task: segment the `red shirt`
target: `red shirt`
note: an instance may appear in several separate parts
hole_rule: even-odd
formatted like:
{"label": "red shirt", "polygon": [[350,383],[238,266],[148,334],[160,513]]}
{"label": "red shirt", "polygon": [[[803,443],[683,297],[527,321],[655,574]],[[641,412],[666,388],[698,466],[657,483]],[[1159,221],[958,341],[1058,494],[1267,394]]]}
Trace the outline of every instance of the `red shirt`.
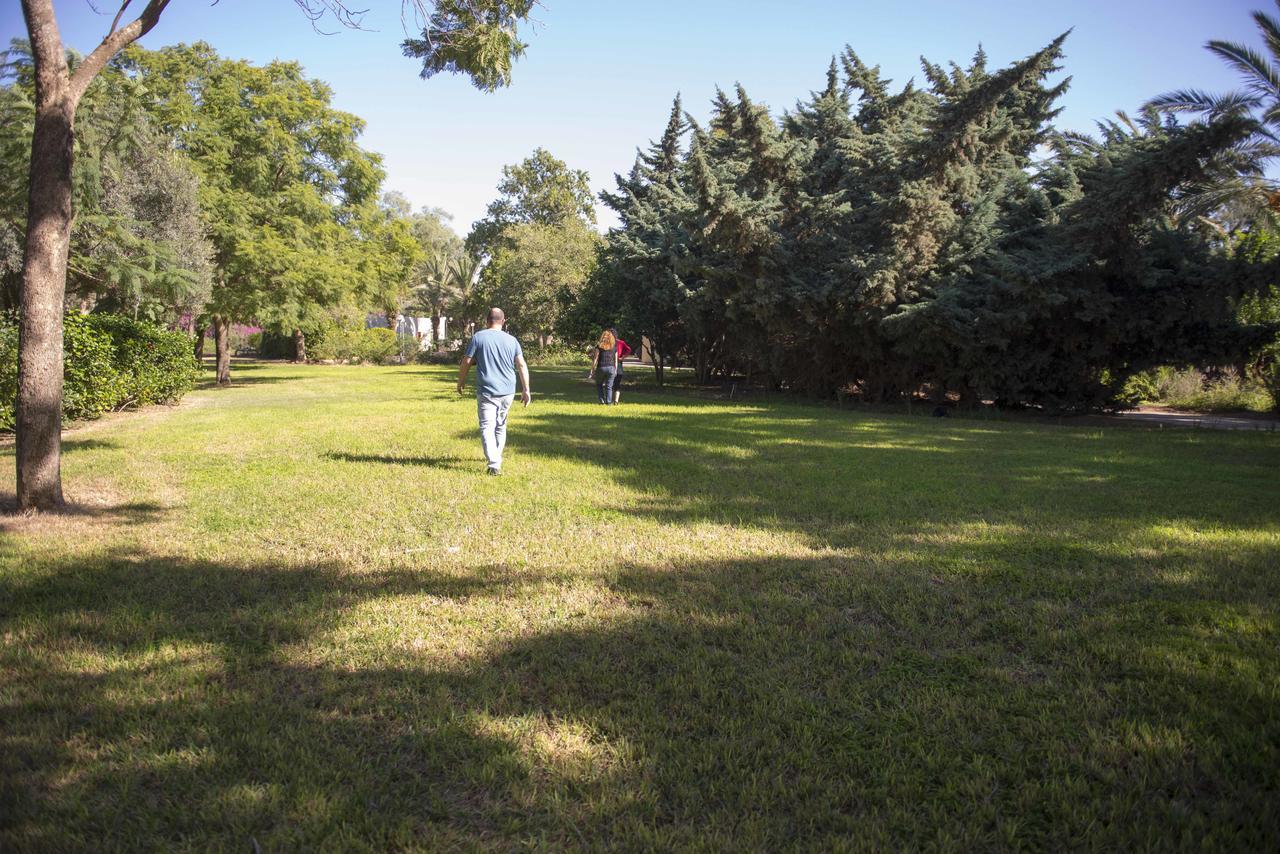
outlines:
{"label": "red shirt", "polygon": [[616,350],[618,358],[620,359],[631,354],[632,353],[632,349],[626,342],[619,338],[616,344]]}

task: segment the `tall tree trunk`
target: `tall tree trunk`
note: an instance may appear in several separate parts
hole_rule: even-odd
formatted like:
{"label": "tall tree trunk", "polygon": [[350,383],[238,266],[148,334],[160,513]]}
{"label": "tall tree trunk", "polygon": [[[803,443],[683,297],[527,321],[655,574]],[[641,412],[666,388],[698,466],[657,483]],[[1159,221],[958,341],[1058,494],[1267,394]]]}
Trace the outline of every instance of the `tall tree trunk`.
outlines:
{"label": "tall tree trunk", "polygon": [[21,0],[34,63],[35,116],[30,159],[27,229],[19,303],[19,350],[15,421],[17,492],[19,510],[55,509],[64,505],[60,474],[61,407],[63,387],[63,318],[68,250],[72,223],[72,167],[75,111],[82,94],[114,54],[154,27],[169,0],[149,0],[140,17],[118,29],[122,7],[104,41],[80,62],[74,75],[70,73],[51,0]]}
{"label": "tall tree trunk", "polygon": [[230,379],[229,320],[221,315],[215,315],[213,319],[216,349],[216,385],[229,385]]}
{"label": "tall tree trunk", "polygon": [[203,358],[206,328],[198,325],[195,331],[195,336],[193,344],[193,351],[194,357],[197,363],[202,362]]}
{"label": "tall tree trunk", "polygon": [[306,346],[306,340],[305,335],[301,329],[295,329],[293,333],[293,338],[295,349],[295,362],[302,363],[307,361]]}
{"label": "tall tree trunk", "polygon": [[36,109],[29,176],[28,221],[19,305],[20,318],[16,428],[17,497],[19,509],[56,509],[64,504],[60,474],[61,407],[63,388],[63,317],[69,240],[72,223],[72,174],[74,102],[72,97],[65,56],[50,4],[25,0],[23,6],[36,64]]}
{"label": "tall tree trunk", "polygon": [[434,310],[431,319],[431,329],[430,334],[431,348],[432,352],[436,352],[439,348],[439,337],[438,333],[439,329],[440,313],[438,305]]}

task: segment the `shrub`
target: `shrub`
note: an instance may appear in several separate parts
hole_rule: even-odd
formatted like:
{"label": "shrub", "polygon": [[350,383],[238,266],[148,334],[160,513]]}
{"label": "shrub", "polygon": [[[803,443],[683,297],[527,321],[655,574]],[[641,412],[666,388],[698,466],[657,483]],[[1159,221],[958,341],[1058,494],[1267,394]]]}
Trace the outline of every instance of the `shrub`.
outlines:
{"label": "shrub", "polygon": [[334,325],[330,325],[314,331],[308,338],[308,356],[312,359],[322,361],[346,361],[350,359],[353,348],[352,343],[354,331]]}
{"label": "shrub", "polygon": [[395,331],[387,328],[375,327],[362,330],[358,335],[356,356],[359,360],[376,364],[384,364],[394,361],[400,352],[400,343],[397,338]]}
{"label": "shrub", "polygon": [[[152,403],[174,402],[193,387],[200,370],[193,356],[190,339],[183,333],[166,331],[150,323],[116,315],[86,315],[72,311],[64,319],[64,361],[63,418],[70,421],[96,418],[107,411]],[[13,430],[17,385],[17,323],[10,317],[0,320],[0,429]]]}
{"label": "shrub", "polygon": [[450,348],[434,350],[428,348],[420,351],[416,357],[416,361],[420,364],[445,365],[457,365],[461,360],[463,353],[463,346],[459,343]]}
{"label": "shrub", "polygon": [[1203,392],[1206,386],[1205,376],[1198,370],[1193,368],[1178,370],[1171,367],[1163,367],[1156,370],[1156,384],[1157,394],[1155,400],[1171,402],[1189,399]]}
{"label": "shrub", "polygon": [[535,345],[525,348],[525,355],[528,363],[532,365],[550,366],[555,365],[586,366],[590,363],[590,348],[579,345],[559,342],[540,347]]}
{"label": "shrub", "polygon": [[1141,403],[1159,403],[1175,409],[1194,411],[1264,411],[1277,407],[1276,391],[1280,391],[1280,376],[1264,371],[1260,379],[1242,379],[1231,370],[1212,380],[1199,370],[1193,368],[1181,370],[1166,366],[1135,375],[1128,380],[1115,400],[1124,405],[1135,406]]}
{"label": "shrub", "polygon": [[17,377],[18,327],[12,316],[8,314],[0,315],[0,430],[11,431],[14,427],[14,404],[16,397]]}
{"label": "shrub", "polygon": [[92,419],[114,409],[125,396],[125,379],[120,375],[113,353],[112,337],[109,331],[95,326],[88,315],[72,312],[64,317],[64,359],[63,418],[67,420]]}
{"label": "shrub", "polygon": [[1272,361],[1262,373],[1262,381],[1265,389],[1271,398],[1271,411],[1280,413],[1280,358]]}
{"label": "shrub", "polygon": [[106,333],[110,337],[113,365],[122,380],[121,396],[113,408],[174,402],[193,389],[199,374],[199,367],[193,358],[190,342],[185,334],[165,330],[151,323],[117,315],[99,314],[87,316],[86,320],[92,328]]}
{"label": "shrub", "polygon": [[[403,343],[392,329],[378,327],[352,329],[335,326],[324,328],[314,346],[309,346],[309,356],[322,361],[388,363],[396,361],[401,355]],[[416,348],[416,341],[411,339],[410,343]]]}
{"label": "shrub", "polygon": [[1172,408],[1196,411],[1266,411],[1272,407],[1272,399],[1265,389],[1253,382],[1242,380],[1233,372],[1228,371],[1214,381],[1206,381],[1198,371],[1183,372],[1194,375],[1195,382],[1191,382],[1182,375],[1177,376],[1166,386],[1168,390],[1162,401]]}
{"label": "shrub", "polygon": [[1157,377],[1157,371],[1152,370],[1135,374],[1127,380],[1121,390],[1115,397],[1115,402],[1123,406],[1132,407],[1144,403],[1159,400],[1159,391]]}

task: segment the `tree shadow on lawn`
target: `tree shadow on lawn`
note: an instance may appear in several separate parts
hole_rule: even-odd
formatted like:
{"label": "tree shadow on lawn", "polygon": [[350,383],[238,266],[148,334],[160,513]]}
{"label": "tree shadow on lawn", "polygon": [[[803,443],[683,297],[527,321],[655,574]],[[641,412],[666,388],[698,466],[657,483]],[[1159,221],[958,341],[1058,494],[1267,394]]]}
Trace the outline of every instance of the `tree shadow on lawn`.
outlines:
{"label": "tree shadow on lawn", "polygon": [[607,620],[588,613],[496,637],[474,656],[458,656],[429,637],[419,645],[390,626],[372,649],[350,622],[354,613],[406,597],[464,624],[469,602],[563,595],[552,576],[510,576],[499,566],[464,575],[405,569],[360,574],[335,565],[229,565],[118,552],[92,562],[42,562],[0,582],[4,622],[0,837],[18,848],[209,846],[425,848],[470,847],[867,847],[1106,847],[1222,843],[1266,851],[1280,840],[1273,804],[1279,725],[1262,674],[1274,663],[1273,643],[1221,630],[1251,612],[1275,626],[1274,589],[1221,587],[1204,577],[1081,591],[1047,576],[1011,586],[937,575],[921,560],[872,565],[846,559],[705,561],[671,569],[634,565],[608,570],[595,580],[622,604]]}
{"label": "tree shadow on lawn", "polygon": [[1068,546],[1082,534],[1103,540],[1172,523],[1207,528],[1275,530],[1280,521],[1275,502],[1263,500],[1280,457],[1280,445],[1232,435],[1151,438],[1149,434],[930,422],[924,419],[860,417],[786,408],[702,407],[671,406],[656,414],[627,413],[614,408],[596,412],[532,412],[509,430],[509,449],[521,465],[536,466],[539,458],[569,459],[599,465],[624,485],[646,496],[626,509],[676,526],[703,521],[798,532],[816,547],[884,546],[880,534],[908,531],[914,536],[969,525],[1004,528],[1010,538],[1024,528],[1027,541],[1055,539]]}
{"label": "tree shadow on lawn", "polygon": [[195,387],[196,390],[225,390],[262,385],[273,385],[307,379],[312,379],[300,374],[293,374],[273,376],[259,376],[239,377],[234,371],[229,385],[218,385],[214,376],[206,377],[198,381]]}
{"label": "tree shadow on lawn", "polygon": [[327,452],[323,457],[334,461],[358,463],[373,463],[402,466],[407,465],[440,468],[474,468],[475,462],[471,460],[456,456],[415,456],[384,454],[359,454],[344,452]]}

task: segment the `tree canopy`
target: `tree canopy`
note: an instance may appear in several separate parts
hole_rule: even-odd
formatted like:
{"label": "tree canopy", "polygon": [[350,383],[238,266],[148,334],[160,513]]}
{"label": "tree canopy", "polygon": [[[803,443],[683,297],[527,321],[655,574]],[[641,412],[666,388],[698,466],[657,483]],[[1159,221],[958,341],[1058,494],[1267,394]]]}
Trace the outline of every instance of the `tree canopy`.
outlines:
{"label": "tree canopy", "polygon": [[149,92],[156,123],[190,159],[199,172],[201,205],[215,251],[215,278],[208,312],[236,320],[254,320],[279,331],[306,330],[322,323],[328,310],[348,302],[395,307],[407,292],[409,268],[419,255],[408,219],[388,215],[378,204],[383,172],[379,157],[358,146],[363,120],[330,107],[331,91],[324,83],[306,78],[298,63],[276,62],[263,66],[220,58],[208,44],[199,43],[148,51],[132,47],[121,63]]}
{"label": "tree canopy", "polygon": [[499,197],[489,204],[485,217],[474,224],[467,240],[467,248],[475,254],[492,255],[506,228],[523,223],[558,225],[576,217],[593,226],[596,221],[593,198],[586,171],[573,169],[540,146],[532,155],[518,164],[504,166],[498,187]]}
{"label": "tree canopy", "polygon": [[[147,110],[146,90],[111,66],[87,90],[81,102],[73,190],[77,215],[71,234],[66,292],[85,306],[97,306],[172,324],[201,307],[209,295],[212,281],[211,250],[200,216],[195,169],[186,154],[157,143],[161,134]],[[0,93],[0,237],[0,274],[7,307],[15,304],[22,259],[22,238],[26,223],[28,177],[34,104],[32,58],[26,41],[14,40],[5,55]]]}
{"label": "tree canopy", "polygon": [[604,267],[627,315],[666,354],[693,362],[700,376],[742,371],[781,386],[823,395],[843,390],[876,400],[927,392],[1070,410],[1105,405],[1130,373],[1158,364],[1233,354],[1255,337],[1235,318],[1235,299],[1267,283],[1270,267],[1245,263],[1204,235],[1177,228],[1172,215],[1179,193],[1205,179],[1221,155],[1249,138],[1258,124],[1244,115],[1222,115],[1185,127],[1169,121],[1138,135],[1111,134],[1099,140],[1059,134],[1050,125],[1068,81],[1049,82],[1058,69],[1065,36],[1009,67],[991,71],[981,49],[968,66],[921,63],[927,89],[909,84],[898,91],[849,49],[830,65],[825,86],[777,120],[743,90],[717,92],[706,128],[682,115],[678,99],[665,133],[603,199],[618,213],[622,225],[610,233]]}

